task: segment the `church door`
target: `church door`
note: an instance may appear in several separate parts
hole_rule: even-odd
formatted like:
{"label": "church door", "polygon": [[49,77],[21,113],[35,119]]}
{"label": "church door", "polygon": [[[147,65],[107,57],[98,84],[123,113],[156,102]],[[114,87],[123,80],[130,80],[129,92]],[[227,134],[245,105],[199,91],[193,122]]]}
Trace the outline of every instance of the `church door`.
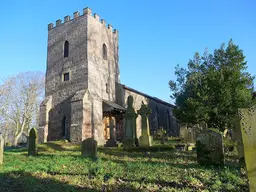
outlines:
{"label": "church door", "polygon": [[105,118],[104,116],[104,139],[107,140],[110,138],[110,130],[108,126],[109,126],[110,122],[110,117],[106,116]]}

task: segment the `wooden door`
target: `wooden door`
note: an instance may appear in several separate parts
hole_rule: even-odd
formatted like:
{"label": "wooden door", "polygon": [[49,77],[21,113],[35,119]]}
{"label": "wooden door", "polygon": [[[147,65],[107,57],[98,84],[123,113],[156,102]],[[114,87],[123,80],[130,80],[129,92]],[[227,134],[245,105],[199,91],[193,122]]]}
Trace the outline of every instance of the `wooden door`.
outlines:
{"label": "wooden door", "polygon": [[107,140],[110,138],[110,130],[108,126],[109,126],[110,118],[108,117],[104,117],[104,139]]}

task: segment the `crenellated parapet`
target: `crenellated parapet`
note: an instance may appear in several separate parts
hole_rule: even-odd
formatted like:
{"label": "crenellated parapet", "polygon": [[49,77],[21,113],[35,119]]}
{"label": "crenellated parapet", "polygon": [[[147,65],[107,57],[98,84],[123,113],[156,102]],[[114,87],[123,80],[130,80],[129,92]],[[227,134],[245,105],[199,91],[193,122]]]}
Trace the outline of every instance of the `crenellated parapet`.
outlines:
{"label": "crenellated parapet", "polygon": [[48,24],[48,30],[50,30],[63,24],[77,19],[86,15],[93,17],[99,22],[106,27],[106,29],[112,32],[114,32],[112,33],[116,35],[118,34],[118,30],[114,29],[114,31],[112,25],[110,24],[107,25],[105,20],[104,19],[100,19],[99,15],[95,13],[93,14],[92,15],[92,11],[89,7],[83,9],[83,13],[81,16],[79,11],[74,12],[73,14],[73,18],[72,18],[68,15],[64,17],[64,21],[63,23],[61,19],[56,20],[55,27],[53,23]]}

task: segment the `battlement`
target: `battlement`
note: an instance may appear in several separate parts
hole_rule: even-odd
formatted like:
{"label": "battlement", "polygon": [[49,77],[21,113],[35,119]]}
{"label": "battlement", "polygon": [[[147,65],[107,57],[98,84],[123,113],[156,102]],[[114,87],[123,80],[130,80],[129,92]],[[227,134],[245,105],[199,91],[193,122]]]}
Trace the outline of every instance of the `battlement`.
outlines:
{"label": "battlement", "polygon": [[107,25],[105,20],[104,19],[100,19],[99,15],[95,13],[92,16],[92,10],[88,7],[83,9],[83,13],[81,16],[79,11],[74,12],[73,14],[73,18],[71,19],[72,18],[68,15],[64,17],[64,21],[63,23],[61,19],[59,19],[57,20],[55,25],[55,27],[53,23],[48,24],[48,30],[51,30],[63,24],[80,18],[81,17],[85,16],[86,15],[93,17],[99,22],[106,27],[106,29],[112,32],[114,32],[112,33],[116,35],[118,34],[118,30],[114,29],[114,31],[112,25],[109,24]]}

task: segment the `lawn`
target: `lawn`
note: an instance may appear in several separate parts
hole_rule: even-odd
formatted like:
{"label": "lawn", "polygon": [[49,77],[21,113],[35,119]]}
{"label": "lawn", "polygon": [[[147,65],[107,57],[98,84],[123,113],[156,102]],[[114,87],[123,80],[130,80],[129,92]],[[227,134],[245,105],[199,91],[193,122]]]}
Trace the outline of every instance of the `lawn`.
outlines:
{"label": "lawn", "polygon": [[240,168],[236,156],[231,155],[227,158],[225,167],[203,167],[197,164],[196,159],[196,153],[192,151],[179,151],[173,150],[154,152],[133,152],[123,151],[122,148],[98,148],[98,159],[81,158],[80,153],[80,146],[58,141],[39,145],[39,154],[35,157],[27,156],[27,148],[22,148],[9,150],[4,153],[4,164],[0,168],[0,191],[8,192],[9,191],[21,192],[38,191],[42,192],[89,191],[187,191],[225,191],[244,192],[248,191],[247,184],[247,180],[243,169]]}

